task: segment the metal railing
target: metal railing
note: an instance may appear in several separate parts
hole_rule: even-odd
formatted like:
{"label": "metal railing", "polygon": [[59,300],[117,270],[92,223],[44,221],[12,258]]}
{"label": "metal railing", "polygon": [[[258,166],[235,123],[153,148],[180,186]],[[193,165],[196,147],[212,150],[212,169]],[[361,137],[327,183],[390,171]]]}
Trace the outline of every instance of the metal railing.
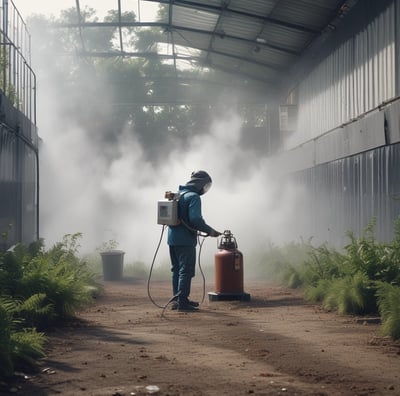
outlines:
{"label": "metal railing", "polygon": [[3,93],[10,101],[12,105],[25,115],[34,124],[36,124],[36,77],[30,65],[31,61],[31,39],[26,25],[14,4],[11,0],[1,0],[0,13],[0,89]]}

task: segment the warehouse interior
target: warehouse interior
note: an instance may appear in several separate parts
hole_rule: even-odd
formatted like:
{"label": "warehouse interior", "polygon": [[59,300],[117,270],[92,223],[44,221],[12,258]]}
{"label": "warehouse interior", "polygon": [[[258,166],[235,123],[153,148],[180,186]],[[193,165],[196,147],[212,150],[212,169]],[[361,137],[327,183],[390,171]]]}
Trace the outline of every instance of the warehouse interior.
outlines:
{"label": "warehouse interior", "polygon": [[[384,240],[392,238],[394,221],[400,212],[399,198],[400,178],[397,171],[400,159],[400,86],[399,82],[400,36],[400,0],[332,0],[321,2],[317,0],[206,0],[202,1],[142,0],[140,4],[157,3],[163,8],[156,22],[124,20],[124,3],[115,0],[116,21],[108,22],[85,21],[83,17],[84,1],[75,0],[76,23],[61,25],[57,29],[76,29],[82,41],[77,53],[84,58],[162,58],[174,65],[182,102],[193,101],[193,85],[217,86],[215,81],[199,79],[188,83],[180,74],[183,64],[217,71],[225,89],[245,93],[247,103],[264,104],[268,122],[264,132],[268,144],[265,149],[280,174],[303,186],[308,193],[297,221],[311,235],[335,245],[343,245],[345,232],[350,229],[359,234],[375,216],[377,237]],[[0,157],[0,230],[8,236],[2,240],[7,247],[19,242],[28,243],[40,237],[40,209],[39,130],[36,118],[37,80],[30,62],[30,34],[12,1],[2,0],[1,14],[2,55]],[[118,49],[111,52],[101,52],[86,47],[85,36],[93,28],[107,28],[113,26],[119,31]],[[138,52],[124,42],[124,28],[146,29],[150,27],[162,30],[162,40],[149,47],[147,52]],[[167,99],[154,97],[155,104]]]}

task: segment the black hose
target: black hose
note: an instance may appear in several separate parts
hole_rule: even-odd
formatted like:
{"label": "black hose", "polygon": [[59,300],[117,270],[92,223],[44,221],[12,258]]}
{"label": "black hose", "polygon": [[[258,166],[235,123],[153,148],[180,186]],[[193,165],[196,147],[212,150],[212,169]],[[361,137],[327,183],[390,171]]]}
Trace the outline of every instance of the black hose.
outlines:
{"label": "black hose", "polygon": [[166,225],[163,225],[161,235],[155,252],[153,258],[152,263],[150,269],[147,285],[147,288],[148,296],[150,300],[153,304],[159,308],[165,308],[165,306],[162,306],[156,303],[156,302],[152,297],[150,291],[150,283],[152,272],[154,266],[155,260],[159,250],[162,240]]}

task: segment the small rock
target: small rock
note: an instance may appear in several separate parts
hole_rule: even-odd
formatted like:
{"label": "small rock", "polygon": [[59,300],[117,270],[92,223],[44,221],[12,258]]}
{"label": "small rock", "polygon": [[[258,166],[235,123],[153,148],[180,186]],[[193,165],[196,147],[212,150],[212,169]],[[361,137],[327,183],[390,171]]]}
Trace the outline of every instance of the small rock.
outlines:
{"label": "small rock", "polygon": [[149,385],[145,387],[146,392],[149,394],[155,394],[159,392],[160,390],[160,388],[158,386],[154,385]]}

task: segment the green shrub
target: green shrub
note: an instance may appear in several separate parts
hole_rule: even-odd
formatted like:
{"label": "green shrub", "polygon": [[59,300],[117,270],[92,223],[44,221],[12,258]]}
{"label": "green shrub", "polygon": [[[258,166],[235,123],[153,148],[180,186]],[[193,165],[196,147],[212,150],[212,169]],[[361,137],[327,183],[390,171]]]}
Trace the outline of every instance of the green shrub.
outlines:
{"label": "green shrub", "polygon": [[384,335],[392,337],[394,339],[400,339],[400,287],[385,283],[382,282],[378,284],[377,293],[376,292],[379,310],[382,320],[382,325],[381,330]]}
{"label": "green shrub", "polygon": [[348,273],[353,273],[360,272],[365,273],[370,280],[377,281],[381,281],[396,284],[400,284],[400,216],[395,223],[395,236],[391,242],[379,242],[374,238],[373,231],[376,221],[374,218],[366,228],[363,234],[360,238],[356,238],[351,231],[346,234],[350,237],[350,242],[345,248],[347,254],[345,264],[348,269]]}
{"label": "green shrub", "polygon": [[304,261],[305,273],[304,278],[306,284],[316,285],[321,279],[332,279],[340,277],[344,275],[343,263],[346,257],[335,249],[329,248],[324,244],[316,248],[314,247],[310,247],[307,259]]}

